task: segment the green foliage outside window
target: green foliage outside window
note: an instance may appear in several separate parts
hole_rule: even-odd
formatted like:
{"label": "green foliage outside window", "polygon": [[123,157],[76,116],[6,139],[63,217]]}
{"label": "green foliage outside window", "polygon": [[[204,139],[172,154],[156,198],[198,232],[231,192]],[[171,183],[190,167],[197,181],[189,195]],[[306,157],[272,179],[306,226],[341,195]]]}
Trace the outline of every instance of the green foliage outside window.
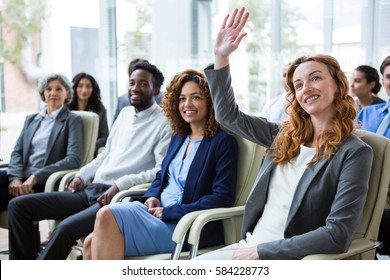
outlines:
{"label": "green foliage outside window", "polygon": [[[47,1],[43,0],[3,0],[3,9],[1,12],[0,21],[0,25],[2,29],[2,37],[0,49],[0,57],[4,60],[6,60],[17,66],[22,64],[23,51],[30,45],[34,37],[41,31],[42,25],[46,15],[46,5]],[[9,42],[4,45],[4,38],[8,36],[12,37],[12,43]]]}

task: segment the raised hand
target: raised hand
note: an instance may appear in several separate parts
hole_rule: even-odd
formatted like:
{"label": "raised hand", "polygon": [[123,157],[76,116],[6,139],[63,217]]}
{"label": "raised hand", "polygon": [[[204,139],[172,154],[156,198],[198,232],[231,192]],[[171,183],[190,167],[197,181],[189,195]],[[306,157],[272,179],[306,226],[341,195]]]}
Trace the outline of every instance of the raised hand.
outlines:
{"label": "raised hand", "polygon": [[238,48],[241,41],[248,33],[242,32],[242,30],[246,23],[250,13],[245,11],[245,7],[240,9],[241,10],[235,9],[231,15],[226,15],[220,30],[217,36],[214,49],[215,61],[214,69],[222,68],[229,64],[229,55]]}

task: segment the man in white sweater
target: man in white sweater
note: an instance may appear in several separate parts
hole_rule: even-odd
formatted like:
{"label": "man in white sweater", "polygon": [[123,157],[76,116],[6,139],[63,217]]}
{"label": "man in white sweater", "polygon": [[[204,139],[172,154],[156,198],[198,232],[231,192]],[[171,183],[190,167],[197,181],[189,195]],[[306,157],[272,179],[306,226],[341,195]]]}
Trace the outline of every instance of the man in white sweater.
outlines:
{"label": "man in white sweater", "polygon": [[[153,181],[165,155],[169,144],[171,134],[170,127],[161,109],[155,102],[154,96],[160,92],[160,88],[164,79],[162,74],[155,66],[148,63],[142,63],[137,65],[129,79],[129,98],[132,105],[122,110],[110,132],[105,149],[93,161],[82,168],[71,182],[68,191],[34,194],[18,197],[15,202],[9,205],[9,239],[10,259],[66,259],[78,239],[91,233],[93,229],[96,213],[103,205],[109,204],[114,195],[121,190],[129,189],[135,185]],[[50,219],[62,220],[53,232],[51,237],[44,249],[38,253],[34,227],[34,221]]]}

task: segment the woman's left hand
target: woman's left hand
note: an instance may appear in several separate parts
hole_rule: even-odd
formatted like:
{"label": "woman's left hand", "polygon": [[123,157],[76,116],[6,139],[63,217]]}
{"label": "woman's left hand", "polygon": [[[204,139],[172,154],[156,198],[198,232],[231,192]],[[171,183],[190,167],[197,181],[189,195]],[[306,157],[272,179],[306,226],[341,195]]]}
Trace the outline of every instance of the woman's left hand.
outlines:
{"label": "woman's left hand", "polygon": [[149,207],[148,212],[151,214],[155,217],[159,219],[162,219],[163,212],[163,208],[161,207],[153,207],[155,208],[150,208]]}
{"label": "woman's left hand", "polygon": [[257,246],[253,246],[253,247],[246,248],[235,250],[232,256],[233,261],[234,260],[258,260],[260,259],[258,254],[257,251]]}

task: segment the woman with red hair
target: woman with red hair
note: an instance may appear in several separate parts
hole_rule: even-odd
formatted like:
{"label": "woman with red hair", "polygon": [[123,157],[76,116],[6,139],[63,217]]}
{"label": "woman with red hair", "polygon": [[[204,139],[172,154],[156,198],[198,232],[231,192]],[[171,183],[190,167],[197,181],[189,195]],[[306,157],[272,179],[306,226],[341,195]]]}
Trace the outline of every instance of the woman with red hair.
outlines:
{"label": "woman with red hair", "polygon": [[229,67],[229,56],[237,48],[246,33],[242,32],[249,15],[243,7],[240,11],[236,9],[231,16],[227,15],[217,36],[215,47],[215,65],[208,67],[205,71],[211,90],[217,120],[228,129],[239,135],[267,148],[267,153],[252,191],[246,203],[242,231],[242,240],[237,243],[216,251],[199,256],[203,259],[300,259],[311,254],[323,253],[327,254],[344,252],[348,249],[361,218],[366,196],[373,155],[372,149],[354,134],[356,111],[353,99],[348,93],[348,81],[335,58],[327,55],[316,55],[299,58],[292,62],[287,71],[287,83],[289,90],[287,96],[290,119],[280,124],[270,122],[266,119],[243,113],[235,102]]}

